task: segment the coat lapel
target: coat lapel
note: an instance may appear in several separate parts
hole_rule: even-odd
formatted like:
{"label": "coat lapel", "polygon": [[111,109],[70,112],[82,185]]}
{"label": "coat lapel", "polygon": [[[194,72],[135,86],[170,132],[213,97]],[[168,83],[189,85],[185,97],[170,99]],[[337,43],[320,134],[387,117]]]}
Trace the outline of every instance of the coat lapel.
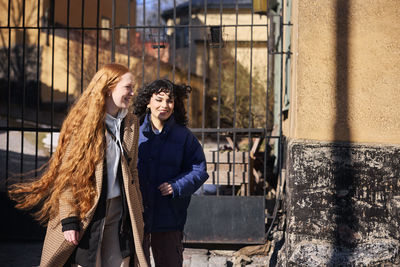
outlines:
{"label": "coat lapel", "polygon": [[134,143],[134,137],[133,139],[134,133],[134,123],[133,125],[131,116],[126,116],[125,118],[123,135],[123,140],[122,144],[125,151],[131,151]]}

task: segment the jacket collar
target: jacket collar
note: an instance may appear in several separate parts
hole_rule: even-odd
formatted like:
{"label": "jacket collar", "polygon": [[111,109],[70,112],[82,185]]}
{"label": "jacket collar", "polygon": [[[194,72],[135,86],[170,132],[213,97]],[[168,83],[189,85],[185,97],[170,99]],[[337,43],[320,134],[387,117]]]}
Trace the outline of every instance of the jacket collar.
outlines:
{"label": "jacket collar", "polygon": [[109,122],[119,120],[123,120],[127,114],[128,113],[128,109],[122,109],[117,113],[117,117],[113,117],[113,116],[106,112],[106,122]]}
{"label": "jacket collar", "polygon": [[[151,137],[149,136],[155,135],[152,129],[150,117],[150,113],[148,114],[146,114],[143,122],[141,127],[143,134],[147,137]],[[167,135],[170,130],[176,122],[175,123],[174,115],[172,114],[169,119],[165,122],[162,130],[160,134],[162,136],[163,136]]]}

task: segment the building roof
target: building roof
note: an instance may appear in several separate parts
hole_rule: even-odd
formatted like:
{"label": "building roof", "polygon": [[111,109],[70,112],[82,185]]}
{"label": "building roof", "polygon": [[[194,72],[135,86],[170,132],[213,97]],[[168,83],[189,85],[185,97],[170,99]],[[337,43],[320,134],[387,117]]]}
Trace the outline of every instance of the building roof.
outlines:
{"label": "building roof", "polygon": [[[252,5],[252,0],[196,0],[192,0],[192,15],[200,12],[204,12],[205,4],[206,2],[207,10],[219,10],[221,5],[223,10],[229,9],[231,10],[236,8],[236,1],[239,9],[250,9],[251,11]],[[189,15],[189,9],[190,1],[186,1],[176,6],[176,16],[178,17],[184,15]],[[174,13],[174,8],[166,9],[162,14],[162,18],[165,20],[172,18]]]}

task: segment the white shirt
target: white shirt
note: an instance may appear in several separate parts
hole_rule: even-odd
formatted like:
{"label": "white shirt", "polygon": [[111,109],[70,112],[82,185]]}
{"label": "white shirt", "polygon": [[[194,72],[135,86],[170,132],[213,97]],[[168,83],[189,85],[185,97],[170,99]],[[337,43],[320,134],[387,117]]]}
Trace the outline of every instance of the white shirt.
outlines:
{"label": "white shirt", "polygon": [[118,113],[116,118],[107,113],[106,114],[105,122],[108,129],[112,132],[116,139],[115,141],[112,136],[107,132],[106,135],[106,141],[107,145],[106,152],[107,174],[107,183],[108,181],[107,190],[107,199],[114,198],[121,195],[119,181],[116,179],[118,167],[120,161],[121,151],[123,151],[121,142],[120,137],[120,131],[121,123],[124,118],[128,112],[128,109],[123,109]]}

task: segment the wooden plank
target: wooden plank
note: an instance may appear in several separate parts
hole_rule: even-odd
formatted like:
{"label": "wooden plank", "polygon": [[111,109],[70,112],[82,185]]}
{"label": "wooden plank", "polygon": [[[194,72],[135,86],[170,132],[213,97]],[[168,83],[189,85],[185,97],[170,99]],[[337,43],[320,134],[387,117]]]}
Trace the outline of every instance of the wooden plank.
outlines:
{"label": "wooden plank", "polygon": [[[249,152],[237,151],[233,152],[233,151],[216,152],[218,151],[205,151],[206,161],[209,162],[220,162],[231,163],[235,162],[236,163],[248,163],[249,156]],[[232,155],[235,154],[235,156]]]}
{"label": "wooden plank", "polygon": [[[232,184],[238,185],[249,182],[248,181],[248,173],[246,172],[235,172],[235,175],[233,175],[233,172],[219,172],[219,177],[217,172],[208,172],[209,176],[209,177],[205,183],[208,184],[218,184],[218,181],[220,186],[221,185],[234,185]],[[219,178],[219,182],[218,179],[218,177]]]}
{"label": "wooden plank", "polygon": [[220,163],[221,164],[213,163],[207,163],[207,171],[215,171],[213,172],[221,171],[219,172],[229,171],[233,172],[234,169],[235,171],[236,172],[247,172],[248,168],[248,165],[246,164],[238,164]]}

